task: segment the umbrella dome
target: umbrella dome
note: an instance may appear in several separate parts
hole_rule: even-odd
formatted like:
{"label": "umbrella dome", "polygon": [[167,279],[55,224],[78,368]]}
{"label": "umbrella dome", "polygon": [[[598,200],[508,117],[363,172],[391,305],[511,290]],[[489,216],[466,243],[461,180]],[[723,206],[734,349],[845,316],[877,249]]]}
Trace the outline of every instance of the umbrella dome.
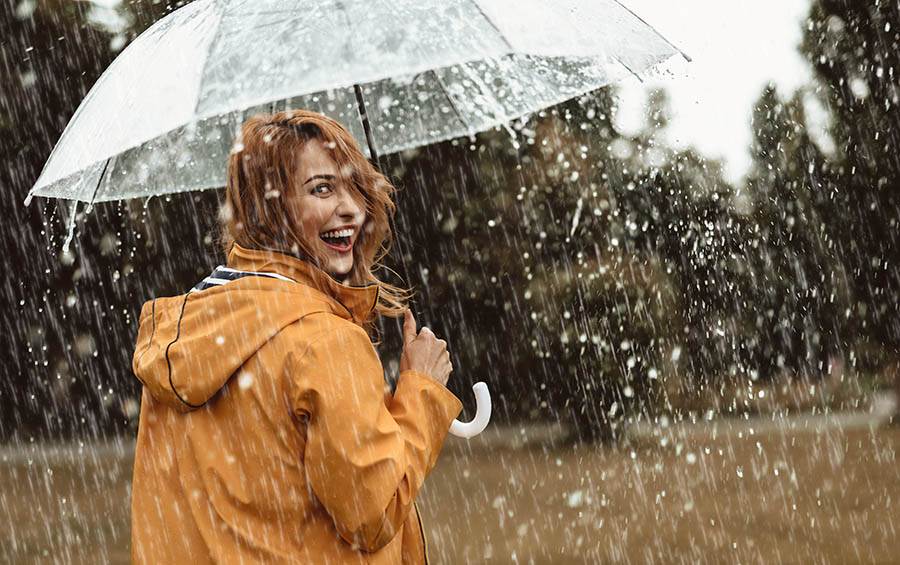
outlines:
{"label": "umbrella dome", "polygon": [[680,51],[616,0],[343,0],[323,0],[300,3],[287,0],[197,0],[163,18],[131,42],[100,77],[72,117],[25,202],[35,195],[93,203],[225,186],[227,156],[244,119],[256,113],[302,108],[321,112],[346,125],[367,153],[387,154],[482,131],[653,67]]}

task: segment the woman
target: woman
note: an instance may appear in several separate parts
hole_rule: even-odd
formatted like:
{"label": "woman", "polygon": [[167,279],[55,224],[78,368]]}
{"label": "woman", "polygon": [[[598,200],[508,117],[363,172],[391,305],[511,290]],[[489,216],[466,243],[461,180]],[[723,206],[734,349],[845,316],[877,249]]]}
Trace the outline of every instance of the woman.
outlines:
{"label": "woman", "polygon": [[[135,460],[132,500],[132,558],[139,563],[426,563],[425,540],[414,501],[428,472],[433,468],[452,420],[461,412],[461,402],[444,387],[452,369],[445,343],[424,327],[420,333],[406,304],[408,292],[378,280],[371,272],[390,244],[391,185],[369,164],[348,132],[335,121],[314,112],[295,111],[252,117],[245,123],[229,162],[226,196],[222,217],[227,263],[185,295],[152,300],[143,306],[133,364],[134,372],[144,385]],[[404,318],[400,374],[394,394],[386,392],[381,364],[368,334],[376,314]]]}

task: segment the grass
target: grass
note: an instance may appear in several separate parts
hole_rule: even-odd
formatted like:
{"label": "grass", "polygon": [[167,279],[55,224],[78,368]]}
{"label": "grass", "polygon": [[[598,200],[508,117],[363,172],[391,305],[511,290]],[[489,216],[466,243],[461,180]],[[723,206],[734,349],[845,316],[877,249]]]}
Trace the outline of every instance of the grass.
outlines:
{"label": "grass", "polygon": [[[809,427],[753,429],[752,424],[730,425],[726,434],[715,427],[700,427],[665,441],[645,441],[617,447],[555,444],[552,438],[529,444],[501,441],[449,439],[438,465],[428,479],[420,500],[432,563],[570,563],[633,562],[637,563],[722,562],[761,563],[781,562],[850,563],[893,562],[900,551],[900,427],[842,429]],[[128,563],[129,527],[128,499],[131,461],[128,449],[87,450],[88,457],[32,456],[31,461],[0,456],[0,506],[6,518],[0,528],[0,562],[31,562],[39,559],[70,563]],[[511,429],[507,439],[522,439],[518,430]]]}

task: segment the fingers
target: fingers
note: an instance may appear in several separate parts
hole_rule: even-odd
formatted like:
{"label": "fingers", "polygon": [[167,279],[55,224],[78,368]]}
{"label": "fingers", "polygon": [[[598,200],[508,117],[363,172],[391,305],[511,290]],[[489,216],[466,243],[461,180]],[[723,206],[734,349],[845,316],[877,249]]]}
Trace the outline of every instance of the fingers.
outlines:
{"label": "fingers", "polygon": [[[440,359],[440,363],[442,367],[442,372],[444,375],[448,375],[453,371],[452,363],[450,359],[450,353],[446,348],[442,352]],[[443,381],[446,385],[446,376]]]}
{"label": "fingers", "polygon": [[447,352],[444,361],[447,371],[448,374],[453,371],[453,366],[451,361],[450,358],[449,352]]}
{"label": "fingers", "polygon": [[403,332],[403,338],[404,344],[408,344],[416,338],[417,331],[416,330],[416,321],[411,311],[408,307],[404,313]]}
{"label": "fingers", "polygon": [[441,372],[442,376],[441,381],[444,386],[446,386],[449,379],[449,377],[453,370],[452,363],[451,364],[448,358],[443,367]]}

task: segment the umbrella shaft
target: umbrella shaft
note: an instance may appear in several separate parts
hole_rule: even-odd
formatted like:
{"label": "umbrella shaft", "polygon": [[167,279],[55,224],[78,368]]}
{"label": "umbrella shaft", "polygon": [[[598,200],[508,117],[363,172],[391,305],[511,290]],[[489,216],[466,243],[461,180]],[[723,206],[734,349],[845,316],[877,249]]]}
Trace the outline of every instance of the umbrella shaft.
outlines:
{"label": "umbrella shaft", "polygon": [[370,124],[368,118],[361,88],[359,84],[354,84],[354,90],[356,95],[360,117],[362,122],[366,138],[370,151],[370,159],[372,163],[376,168],[380,169],[378,162],[378,155],[374,145]]}

